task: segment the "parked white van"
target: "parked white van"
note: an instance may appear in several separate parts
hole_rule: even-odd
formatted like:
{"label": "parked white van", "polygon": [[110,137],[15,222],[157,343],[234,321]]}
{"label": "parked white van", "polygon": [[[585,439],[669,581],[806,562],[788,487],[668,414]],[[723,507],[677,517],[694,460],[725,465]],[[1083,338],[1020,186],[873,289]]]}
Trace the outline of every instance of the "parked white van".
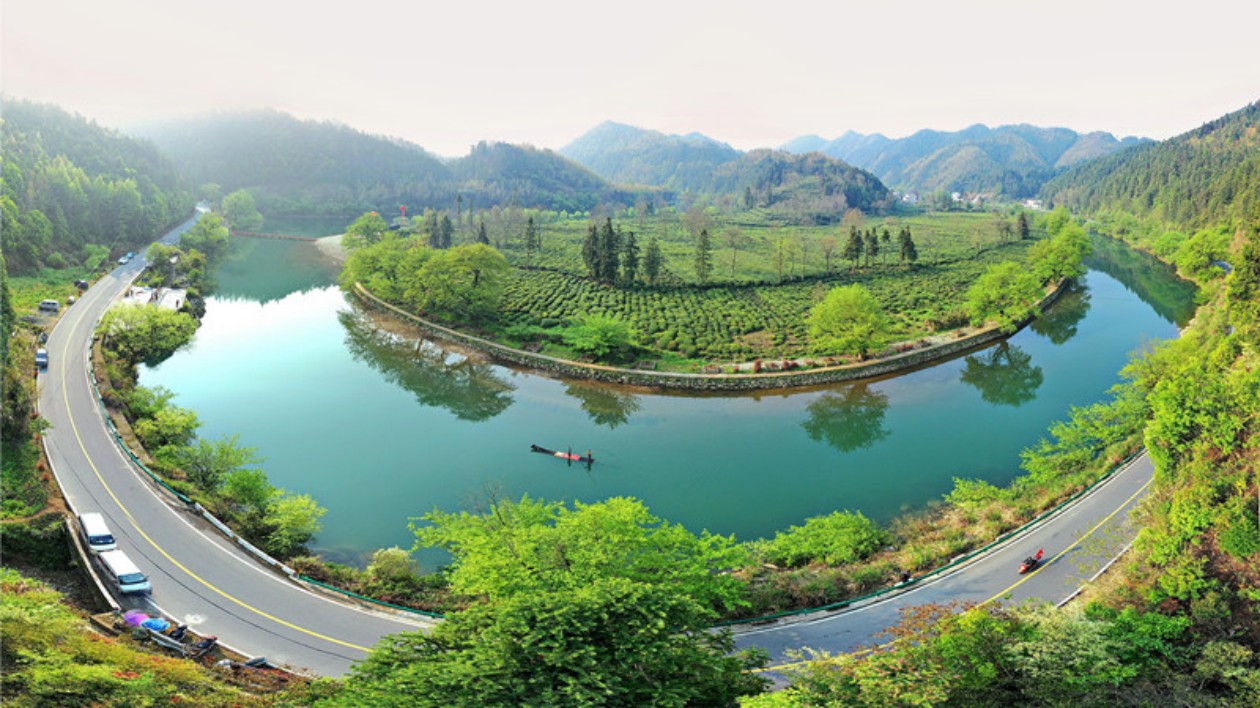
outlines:
{"label": "parked white van", "polygon": [[107,578],[124,594],[143,593],[148,593],[152,590],[150,583],[146,577],[132,561],[120,550],[113,550],[100,553],[99,557],[105,570]]}
{"label": "parked white van", "polygon": [[90,552],[98,553],[115,550],[117,546],[114,537],[108,528],[101,514],[94,512],[79,514],[78,518],[82,537]]}

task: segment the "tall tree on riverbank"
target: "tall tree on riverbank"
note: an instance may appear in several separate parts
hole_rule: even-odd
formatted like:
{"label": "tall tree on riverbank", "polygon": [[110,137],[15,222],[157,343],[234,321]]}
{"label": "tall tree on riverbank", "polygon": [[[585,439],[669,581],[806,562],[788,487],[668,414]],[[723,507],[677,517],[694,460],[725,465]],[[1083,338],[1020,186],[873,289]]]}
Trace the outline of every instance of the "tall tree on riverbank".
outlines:
{"label": "tall tree on riverbank", "polygon": [[990,267],[986,273],[977,279],[967,294],[967,308],[973,324],[980,325],[991,321],[1004,332],[1014,332],[1020,322],[1036,314],[1036,303],[1042,293],[1041,286],[1036,275],[1023,264],[1011,260]]}
{"label": "tall tree on riverbank", "polygon": [[807,321],[809,333],[819,352],[857,353],[863,360],[887,330],[887,321],[875,299],[868,290],[858,284],[833,288],[818,305],[811,309]]}

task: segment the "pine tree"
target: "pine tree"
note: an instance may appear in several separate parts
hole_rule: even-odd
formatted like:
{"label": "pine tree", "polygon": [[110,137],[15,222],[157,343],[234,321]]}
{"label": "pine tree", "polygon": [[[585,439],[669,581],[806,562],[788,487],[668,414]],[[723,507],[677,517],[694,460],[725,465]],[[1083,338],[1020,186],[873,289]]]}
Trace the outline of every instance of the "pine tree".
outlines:
{"label": "pine tree", "polygon": [[843,253],[843,257],[851,262],[851,268],[856,267],[856,263],[862,257],[863,249],[863,240],[861,235],[855,226],[851,226],[848,240]]}
{"label": "pine tree", "polygon": [[644,254],[643,263],[644,274],[650,284],[656,284],[658,278],[664,265],[663,258],[656,236],[652,236],[649,240]]}
{"label": "pine tree", "polygon": [[478,231],[476,239],[478,243],[485,245],[489,245],[489,241],[484,218],[479,223]]}
{"label": "pine tree", "polygon": [[620,229],[614,229],[610,217],[608,217],[596,240],[596,279],[602,282],[610,284],[615,283],[618,275],[620,254]]}
{"label": "pine tree", "polygon": [[425,231],[427,238],[427,242],[429,246],[436,249],[441,247],[441,238],[440,225],[437,212],[432,209],[425,209],[424,216]]}
{"label": "pine tree", "polygon": [[526,268],[530,268],[532,254],[534,250],[540,246],[540,240],[538,234],[538,228],[532,216],[530,216],[527,221],[524,238],[526,253]]}
{"label": "pine tree", "polygon": [[1020,240],[1028,239],[1030,230],[1028,220],[1025,212],[1020,211],[1018,217],[1016,230]]}
{"label": "pine tree", "polygon": [[899,234],[900,246],[900,260],[908,266],[912,266],[918,257],[917,249],[912,238],[909,226],[903,228]]}
{"label": "pine tree", "polygon": [[698,238],[695,257],[695,270],[698,281],[702,284],[707,282],[712,269],[712,249],[711,240],[707,229],[702,229]]}
{"label": "pine tree", "polygon": [[622,257],[622,270],[623,280],[626,284],[633,285],[636,280],[639,263],[639,250],[634,232],[628,232],[624,243]]}
{"label": "pine tree", "polygon": [[451,220],[448,215],[443,214],[441,218],[439,229],[440,236],[441,248],[446,249],[452,247],[454,227]]}
{"label": "pine tree", "polygon": [[871,228],[865,235],[865,245],[866,265],[870,266],[879,253],[879,241],[875,229]]}
{"label": "pine tree", "polygon": [[598,278],[598,252],[600,239],[598,228],[592,224],[588,229],[587,235],[583,242],[582,249],[582,257],[589,277],[594,278]]}

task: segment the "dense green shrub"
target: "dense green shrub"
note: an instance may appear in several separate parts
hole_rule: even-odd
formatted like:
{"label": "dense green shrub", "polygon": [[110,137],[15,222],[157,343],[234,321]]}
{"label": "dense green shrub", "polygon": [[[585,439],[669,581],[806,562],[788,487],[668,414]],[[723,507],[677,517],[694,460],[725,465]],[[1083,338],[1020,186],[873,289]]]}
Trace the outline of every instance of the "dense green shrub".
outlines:
{"label": "dense green shrub", "polygon": [[793,526],[786,531],[780,532],[771,540],[766,550],[766,556],[771,562],[789,566],[797,566],[813,563],[834,565],[862,560],[887,544],[890,538],[887,532],[859,512],[837,511],[828,515],[807,519],[803,526]]}

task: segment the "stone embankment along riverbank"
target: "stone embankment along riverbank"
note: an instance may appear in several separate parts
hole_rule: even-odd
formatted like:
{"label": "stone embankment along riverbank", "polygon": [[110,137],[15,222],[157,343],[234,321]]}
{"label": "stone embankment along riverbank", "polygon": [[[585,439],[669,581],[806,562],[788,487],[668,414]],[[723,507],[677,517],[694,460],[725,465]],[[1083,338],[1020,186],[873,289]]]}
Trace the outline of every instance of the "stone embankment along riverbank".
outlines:
{"label": "stone embankment along riverbank", "polygon": [[[804,370],[730,374],[715,374],[647,371],[584,363],[520,350],[442,326],[409,313],[378,298],[357,282],[353,292],[367,305],[388,312],[416,325],[430,336],[480,351],[498,360],[562,377],[588,379],[623,385],[701,391],[743,391],[802,387],[880,377],[902,372],[979,348],[1008,336],[995,327],[989,327],[951,341],[870,361]],[[1039,302],[1039,311],[1048,306],[1061,294],[1067,285],[1065,280]]]}

